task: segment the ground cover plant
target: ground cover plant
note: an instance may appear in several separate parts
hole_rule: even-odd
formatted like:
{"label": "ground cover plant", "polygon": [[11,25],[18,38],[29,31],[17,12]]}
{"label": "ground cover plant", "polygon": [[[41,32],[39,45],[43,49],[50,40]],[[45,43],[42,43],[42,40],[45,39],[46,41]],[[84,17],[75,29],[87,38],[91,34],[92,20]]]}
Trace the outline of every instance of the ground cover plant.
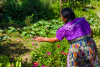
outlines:
{"label": "ground cover plant", "polygon": [[[63,40],[63,41],[56,43],[48,43],[44,42],[39,45],[42,45],[38,48],[32,51],[30,55],[32,56],[30,67],[36,65],[38,66],[36,67],[45,66],[51,66],[55,67],[56,66],[61,67],[59,66],[64,67],[65,67],[67,63],[67,55],[70,44],[66,41],[66,39]],[[6,39],[8,38],[8,39],[12,37],[16,37],[25,38],[25,40],[26,42],[26,39],[30,39],[34,41],[34,36],[41,36],[50,38],[51,36],[51,38],[55,36],[56,34],[57,29],[59,29],[63,24],[63,22],[59,20],[57,20],[53,19],[55,20],[47,21],[42,20],[36,23],[31,25],[32,26],[27,27],[23,27],[22,29],[17,28],[19,29],[15,29],[14,27],[8,27],[8,29],[6,30],[2,30],[1,33],[6,33],[5,39],[2,38],[1,36],[1,38],[2,40],[6,40],[6,43],[7,41]],[[34,43],[28,43],[27,47],[28,46],[33,48],[37,45]],[[94,29],[93,27],[94,31],[98,32],[99,30],[100,29],[95,30],[95,27]],[[27,67],[28,66],[30,65],[23,65]],[[97,33],[94,33],[95,37]],[[55,24],[55,26],[51,25],[54,24]],[[10,42],[9,40],[8,43]],[[60,58],[61,57],[63,58]],[[57,63],[59,64],[56,64]]]}
{"label": "ground cover plant", "polygon": [[[38,1],[34,2],[36,0],[31,1],[32,0],[6,0],[2,0],[3,2],[7,4],[5,8],[5,10],[3,14],[0,14],[0,36],[0,67],[39,67],[66,67],[67,63],[67,55],[70,44],[68,42],[65,38],[62,41],[54,43],[40,42],[38,42],[34,41],[34,36],[40,36],[48,38],[51,38],[56,36],[56,31],[64,24],[61,20],[60,15],[60,1],[58,0],[49,0],[51,1],[43,0],[37,0]],[[67,0],[62,0],[63,3],[62,4],[63,8],[67,6],[72,8],[74,11],[76,15],[76,17],[85,17],[85,18],[90,24],[90,26],[93,31],[93,36],[95,41],[97,45],[98,50],[98,54],[100,55],[100,1],[92,0],[94,1],[90,0],[86,1],[87,0],[78,1],[80,0],[74,0],[74,3],[72,0],[68,0],[68,2],[65,1]],[[27,58],[23,59],[23,55],[27,55]],[[100,56],[99,55],[99,60],[100,60]],[[23,60],[26,60],[26,61],[23,62]],[[81,4],[84,3],[83,5]],[[1,20],[2,18],[2,22]],[[48,7],[45,7],[46,6]]]}

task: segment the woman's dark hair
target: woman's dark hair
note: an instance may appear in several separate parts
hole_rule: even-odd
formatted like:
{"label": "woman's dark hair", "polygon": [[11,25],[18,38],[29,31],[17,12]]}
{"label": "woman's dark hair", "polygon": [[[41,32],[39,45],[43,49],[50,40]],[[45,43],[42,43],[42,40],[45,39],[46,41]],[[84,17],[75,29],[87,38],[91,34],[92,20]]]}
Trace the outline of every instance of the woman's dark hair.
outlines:
{"label": "woman's dark hair", "polygon": [[72,9],[65,7],[67,8],[65,8],[61,10],[61,14],[65,19],[67,16],[68,20],[67,22],[73,21],[75,19],[75,15]]}

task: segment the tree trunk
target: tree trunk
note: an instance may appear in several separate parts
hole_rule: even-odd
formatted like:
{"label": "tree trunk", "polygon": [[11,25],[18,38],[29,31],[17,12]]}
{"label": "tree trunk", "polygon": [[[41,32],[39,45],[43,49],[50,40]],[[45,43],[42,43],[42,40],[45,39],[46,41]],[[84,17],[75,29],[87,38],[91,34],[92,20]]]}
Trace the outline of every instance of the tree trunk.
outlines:
{"label": "tree trunk", "polygon": [[60,12],[62,9],[62,0],[60,0],[60,8],[61,6]]}
{"label": "tree trunk", "polygon": [[67,2],[67,0],[63,0],[65,1],[66,4]]}
{"label": "tree trunk", "polygon": [[[60,0],[60,13],[62,9],[62,0]],[[60,14],[60,16],[61,16],[61,15]]]}

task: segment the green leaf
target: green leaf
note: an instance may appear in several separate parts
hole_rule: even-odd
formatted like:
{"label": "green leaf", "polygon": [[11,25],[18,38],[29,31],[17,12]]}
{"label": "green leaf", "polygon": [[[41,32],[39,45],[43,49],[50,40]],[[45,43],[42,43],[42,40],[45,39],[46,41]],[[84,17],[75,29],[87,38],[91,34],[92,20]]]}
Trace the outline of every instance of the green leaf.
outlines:
{"label": "green leaf", "polygon": [[6,66],[4,67],[11,67],[10,62],[7,62]]}
{"label": "green leaf", "polygon": [[4,32],[4,30],[0,30],[0,32]]}
{"label": "green leaf", "polygon": [[17,30],[12,29],[10,31],[9,29],[7,33],[9,34]]}
{"label": "green leaf", "polygon": [[31,34],[35,34],[35,32],[33,31],[31,31]]}
{"label": "green leaf", "polygon": [[45,23],[42,21],[37,22],[40,24],[41,24]]}
{"label": "green leaf", "polygon": [[34,31],[39,31],[39,29],[37,28],[35,28]]}
{"label": "green leaf", "polygon": [[15,30],[15,28],[11,26],[12,27],[7,27],[11,30]]}
{"label": "green leaf", "polygon": [[19,62],[19,67],[21,67],[21,62]]}
{"label": "green leaf", "polygon": [[4,66],[3,65],[3,63],[0,63],[0,67]]}
{"label": "green leaf", "polygon": [[22,33],[22,30],[18,28],[17,31],[20,33]]}
{"label": "green leaf", "polygon": [[50,27],[50,25],[46,25],[46,27]]}
{"label": "green leaf", "polygon": [[8,34],[12,32],[14,30],[8,30],[7,34],[8,32]]}
{"label": "green leaf", "polygon": [[30,37],[30,34],[25,35],[28,37]]}
{"label": "green leaf", "polygon": [[35,27],[40,25],[36,23],[31,26]]}
{"label": "green leaf", "polygon": [[1,36],[0,38],[0,42],[1,41],[5,40],[10,37],[5,36]]}
{"label": "green leaf", "polygon": [[25,31],[30,29],[28,27],[24,27],[23,29],[22,27],[22,30],[26,30]]}
{"label": "green leaf", "polygon": [[16,63],[16,67],[20,66],[18,64],[18,60]]}
{"label": "green leaf", "polygon": [[24,30],[20,36],[22,37],[26,35],[28,33],[26,32]]}
{"label": "green leaf", "polygon": [[56,31],[52,30],[54,31],[52,31],[49,33],[56,34]]}

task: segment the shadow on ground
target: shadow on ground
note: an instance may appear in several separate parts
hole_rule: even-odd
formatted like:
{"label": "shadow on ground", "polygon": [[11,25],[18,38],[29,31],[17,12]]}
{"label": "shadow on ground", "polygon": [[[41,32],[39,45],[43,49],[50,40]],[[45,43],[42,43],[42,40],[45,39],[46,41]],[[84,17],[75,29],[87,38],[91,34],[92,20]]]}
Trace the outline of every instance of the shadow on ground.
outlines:
{"label": "shadow on ground", "polygon": [[[22,42],[18,41],[13,41],[9,39],[8,40],[1,42],[0,47],[0,55],[4,55],[10,57],[9,61],[12,62],[16,62],[18,60],[15,60],[15,57],[20,57],[22,54],[22,58],[24,54],[26,56],[26,55],[27,53],[29,58],[30,56],[30,54],[29,54],[32,50],[26,46],[24,46],[24,44]],[[23,62],[23,60],[20,62],[22,62],[21,67],[33,67],[31,65],[33,64],[31,63]],[[23,58],[25,61],[26,59],[26,58],[27,57]],[[27,59],[27,60],[28,60],[29,59]]]}
{"label": "shadow on ground", "polygon": [[30,49],[29,49],[21,43],[14,42],[16,43],[12,42],[14,43],[10,42],[9,44],[9,42],[5,43],[7,42],[2,42],[2,46],[0,46],[0,54],[2,54],[8,56],[12,58],[17,57],[23,54],[31,51]]}

